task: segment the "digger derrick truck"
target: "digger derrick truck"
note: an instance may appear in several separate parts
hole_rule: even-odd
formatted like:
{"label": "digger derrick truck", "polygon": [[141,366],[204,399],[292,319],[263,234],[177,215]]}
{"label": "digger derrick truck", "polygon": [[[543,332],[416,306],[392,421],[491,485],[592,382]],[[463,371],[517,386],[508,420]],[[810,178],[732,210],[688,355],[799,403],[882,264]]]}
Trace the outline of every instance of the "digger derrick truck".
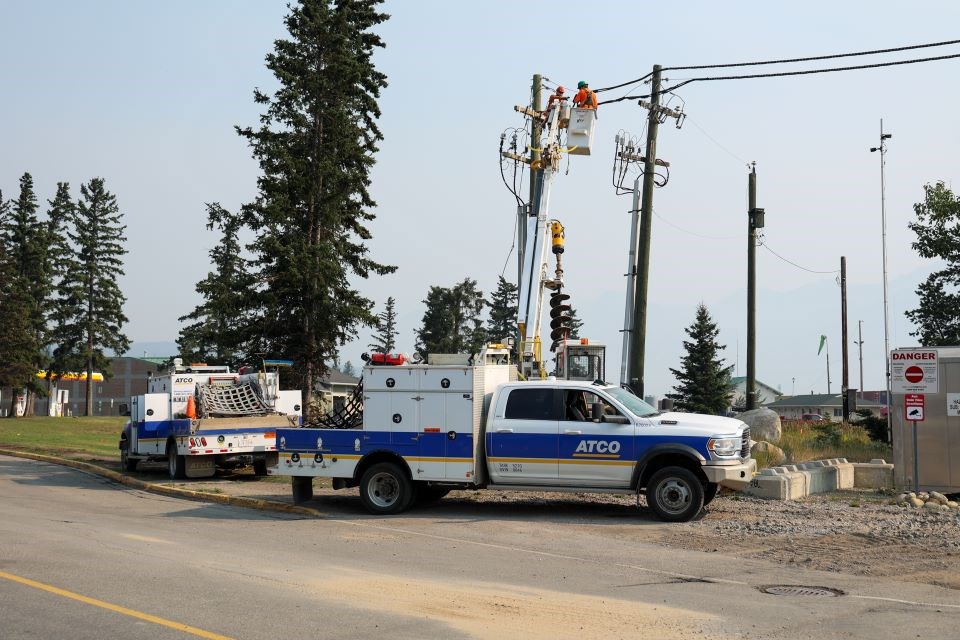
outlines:
{"label": "digger derrick truck", "polygon": [[751,480],[756,464],[750,457],[750,430],[743,422],[730,418],[682,413],[660,413],[627,390],[601,382],[547,379],[517,382],[518,373],[506,349],[487,348],[469,365],[404,364],[364,367],[362,389],[335,428],[277,428],[278,463],[267,470],[270,475],[291,477],[294,503],[313,498],[313,478],[331,478],[334,490],[357,486],[365,509],[376,514],[396,514],[416,503],[437,500],[452,489],[644,494],[651,509],[665,521],[682,521],[694,518],[715,495],[720,485],[740,490]]}
{"label": "digger derrick truck", "polygon": [[251,465],[257,475],[266,475],[267,466],[277,464],[276,433],[277,428],[300,425],[301,420],[301,392],[297,390],[279,390],[279,366],[289,366],[289,361],[265,360],[262,372],[248,367],[232,373],[228,367],[199,364],[185,366],[178,357],[167,373],[149,378],[147,394],[132,397],[128,413],[130,417],[121,434],[119,444],[122,470],[135,471],[140,461],[166,461],[170,479],[213,477],[217,469]]}

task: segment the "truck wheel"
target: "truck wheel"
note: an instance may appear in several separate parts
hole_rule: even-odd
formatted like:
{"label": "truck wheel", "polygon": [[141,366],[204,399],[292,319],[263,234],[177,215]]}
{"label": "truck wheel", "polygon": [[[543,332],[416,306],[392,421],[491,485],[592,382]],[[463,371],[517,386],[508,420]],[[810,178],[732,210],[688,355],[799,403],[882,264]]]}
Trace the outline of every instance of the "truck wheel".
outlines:
{"label": "truck wheel", "polygon": [[705,507],[714,499],[718,491],[719,485],[716,483],[709,483],[704,484],[703,495],[704,493],[703,504]]}
{"label": "truck wheel", "polygon": [[684,522],[690,520],[701,512],[704,501],[704,488],[700,481],[694,473],[684,467],[673,466],[663,468],[652,475],[647,484],[646,491],[648,503],[653,510],[662,520],[670,522]]}
{"label": "truck wheel", "polygon": [[177,454],[177,448],[175,443],[171,441],[167,445],[168,474],[171,479],[186,479],[186,468],[184,456]]}
{"label": "truck wheel", "polygon": [[380,463],[372,466],[364,472],[360,482],[360,497],[367,510],[375,514],[396,514],[407,508],[414,497],[413,485],[401,468],[397,465],[392,463]]}
{"label": "truck wheel", "polygon": [[120,450],[120,462],[122,471],[129,472],[135,472],[138,465],[138,460],[130,458],[127,446],[126,446]]}
{"label": "truck wheel", "polygon": [[254,460],[253,465],[254,472],[256,476],[267,476],[267,463],[265,459],[257,459],[259,460]]}

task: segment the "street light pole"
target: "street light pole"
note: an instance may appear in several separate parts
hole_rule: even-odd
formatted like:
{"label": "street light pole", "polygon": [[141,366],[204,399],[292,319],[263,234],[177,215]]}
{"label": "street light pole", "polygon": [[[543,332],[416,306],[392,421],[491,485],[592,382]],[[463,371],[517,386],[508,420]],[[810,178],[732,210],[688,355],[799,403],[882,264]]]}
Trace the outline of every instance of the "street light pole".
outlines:
{"label": "street light pole", "polygon": [[892,138],[892,134],[883,132],[883,120],[880,119],[880,142],[878,147],[871,147],[870,152],[880,151],[881,187],[882,253],[883,279],[884,325],[885,371],[885,380],[887,419],[887,427],[888,439],[892,437],[891,424],[891,381],[890,358],[889,329],[888,284],[887,250],[886,239],[885,190],[885,168],[886,140]]}

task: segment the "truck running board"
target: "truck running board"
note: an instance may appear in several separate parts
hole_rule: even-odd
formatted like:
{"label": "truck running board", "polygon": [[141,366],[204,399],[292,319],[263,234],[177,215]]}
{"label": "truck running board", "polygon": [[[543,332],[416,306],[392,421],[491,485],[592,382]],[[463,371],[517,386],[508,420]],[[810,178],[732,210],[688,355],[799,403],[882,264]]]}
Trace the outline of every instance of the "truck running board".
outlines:
{"label": "truck running board", "polygon": [[600,493],[613,494],[632,495],[636,493],[634,490],[628,487],[595,487],[575,486],[523,485],[488,484],[487,489],[519,491],[555,492],[570,493]]}

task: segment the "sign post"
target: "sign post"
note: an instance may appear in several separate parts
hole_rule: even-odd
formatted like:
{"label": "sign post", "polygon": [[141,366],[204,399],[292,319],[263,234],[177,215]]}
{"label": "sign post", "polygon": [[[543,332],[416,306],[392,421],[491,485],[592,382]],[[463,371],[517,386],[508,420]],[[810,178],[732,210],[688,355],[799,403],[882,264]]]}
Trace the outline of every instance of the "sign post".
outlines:
{"label": "sign post", "polygon": [[[919,491],[919,459],[918,434],[917,423],[925,420],[925,394],[904,394],[904,418],[912,422],[913,455],[914,479],[914,491]],[[907,367],[904,373],[908,381],[915,383],[922,381],[923,374],[919,367],[911,365]],[[914,372],[913,377],[920,379],[911,381],[911,369],[916,369],[919,373]]]}

